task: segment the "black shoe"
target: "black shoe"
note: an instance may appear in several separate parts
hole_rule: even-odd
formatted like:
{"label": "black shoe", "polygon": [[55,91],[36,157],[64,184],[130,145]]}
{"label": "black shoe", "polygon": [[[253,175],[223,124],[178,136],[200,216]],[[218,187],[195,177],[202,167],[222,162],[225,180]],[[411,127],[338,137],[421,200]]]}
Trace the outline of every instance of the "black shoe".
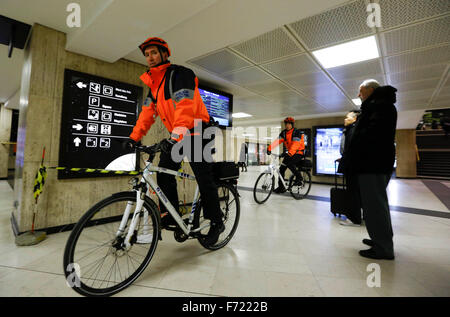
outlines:
{"label": "black shoe", "polygon": [[364,250],[360,250],[359,253],[361,256],[372,259],[381,259],[390,260],[394,260],[395,257],[390,255],[384,255],[378,254],[371,248],[372,249]]}
{"label": "black shoe", "polygon": [[372,240],[368,239],[363,239],[362,242],[363,243],[371,247],[373,247],[374,244]]}
{"label": "black shoe", "polygon": [[217,222],[219,223],[212,222],[208,233],[205,238],[205,242],[209,245],[215,245],[217,242],[221,233],[225,230],[225,224],[224,226],[223,222]]}

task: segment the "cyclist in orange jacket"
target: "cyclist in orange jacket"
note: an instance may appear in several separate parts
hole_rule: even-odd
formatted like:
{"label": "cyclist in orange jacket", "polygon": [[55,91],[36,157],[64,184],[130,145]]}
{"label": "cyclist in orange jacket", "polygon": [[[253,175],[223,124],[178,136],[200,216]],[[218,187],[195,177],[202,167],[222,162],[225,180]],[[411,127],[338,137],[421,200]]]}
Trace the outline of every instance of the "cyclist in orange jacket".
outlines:
{"label": "cyclist in orange jacket", "polygon": [[[270,155],[273,148],[279,146],[279,144],[283,143],[283,152],[280,157],[283,157],[283,161],[280,167],[280,173],[283,178],[288,167],[297,178],[297,182],[301,180],[301,175],[296,167],[303,157],[305,148],[304,141],[304,136],[299,129],[294,128],[294,124],[295,120],[291,117],[287,117],[284,121],[285,125],[285,130],[282,131],[279,136],[272,144],[268,146],[267,150],[267,154]],[[282,193],[286,191],[280,179],[278,186],[274,191],[276,193]]]}
{"label": "cyclist in orange jacket", "polygon": [[[200,163],[197,158],[193,160],[194,144],[202,144],[202,151],[208,140],[203,139],[198,133],[194,133],[194,128],[201,121],[203,129],[210,123],[210,117],[200,95],[198,88],[198,79],[190,69],[177,65],[172,65],[168,59],[171,54],[168,44],[162,39],[157,37],[151,37],[139,46],[147,61],[149,68],[140,78],[150,89],[145,103],[130,137],[124,146],[133,147],[146,134],[155,121],[156,116],[160,116],[163,123],[171,135],[160,143],[162,151],[160,157],[159,167],[175,170],[180,168],[181,161],[171,154],[173,146],[178,142],[184,141],[192,147],[191,155],[187,155],[199,186],[205,218],[211,220],[211,226],[206,238],[209,244],[214,245],[217,241],[220,233],[224,231],[223,215],[220,208],[217,189],[212,170],[212,163],[206,161],[202,155]],[[180,210],[175,176],[161,173],[156,176],[158,184],[176,210]],[[173,228],[175,222],[169,214],[161,220],[164,228]],[[164,205],[160,203],[161,214],[167,211]]]}

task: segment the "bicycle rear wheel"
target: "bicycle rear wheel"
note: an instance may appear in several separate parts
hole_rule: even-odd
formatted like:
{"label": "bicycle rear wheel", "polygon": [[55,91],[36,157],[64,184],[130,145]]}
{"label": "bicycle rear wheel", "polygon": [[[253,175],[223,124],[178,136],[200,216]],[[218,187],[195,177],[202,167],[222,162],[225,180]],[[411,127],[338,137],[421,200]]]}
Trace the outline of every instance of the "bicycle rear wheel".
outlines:
{"label": "bicycle rear wheel", "polygon": [[268,200],[274,188],[275,181],[273,175],[272,177],[271,173],[263,172],[265,173],[260,174],[255,184],[253,191],[253,195],[254,199],[258,204],[262,204]]}
{"label": "bicycle rear wheel", "polygon": [[[156,204],[147,197],[140,212],[137,227],[131,239],[131,246],[128,250],[123,243],[135,209],[136,199],[136,192],[122,192],[113,195],[101,201],[86,212],[74,227],[68,239],[64,253],[64,272],[70,286],[77,292],[85,296],[110,296],[122,290],[134,282],[145,269],[151,260],[157,246],[160,227],[159,223],[160,217]],[[129,203],[131,210],[124,232],[117,235],[124,211]]]}
{"label": "bicycle rear wheel", "polygon": [[301,181],[297,181],[296,177],[292,174],[289,180],[289,184],[290,192],[293,197],[298,200],[302,199],[307,196],[310,190],[311,186],[311,176],[309,172],[301,169],[300,174],[302,177]]}
{"label": "bicycle rear wheel", "polygon": [[232,238],[238,226],[240,215],[240,205],[239,194],[233,185],[228,183],[217,183],[220,208],[223,214],[223,221],[226,229],[221,233],[217,242],[213,245],[207,244],[203,236],[206,236],[210,227],[210,221],[205,218],[203,214],[204,209],[201,203],[201,196],[199,206],[200,210],[196,211],[196,217],[199,218],[195,220],[195,224],[199,224],[199,228],[202,228],[199,233],[200,233],[198,240],[201,245],[207,249],[212,250],[216,250],[225,246]]}

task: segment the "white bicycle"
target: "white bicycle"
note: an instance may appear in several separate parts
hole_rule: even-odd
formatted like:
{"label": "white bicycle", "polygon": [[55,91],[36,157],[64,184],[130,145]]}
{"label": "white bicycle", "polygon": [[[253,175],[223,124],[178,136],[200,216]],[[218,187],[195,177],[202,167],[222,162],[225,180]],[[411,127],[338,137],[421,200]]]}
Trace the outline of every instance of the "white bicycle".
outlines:
{"label": "white bicycle", "polygon": [[[254,200],[259,204],[262,204],[268,200],[274,189],[275,183],[276,180],[280,180],[281,185],[283,186],[285,190],[290,192],[293,197],[298,200],[306,197],[310,190],[311,186],[311,176],[309,171],[309,167],[305,167],[304,160],[301,160],[297,167],[301,179],[298,179],[292,174],[287,182],[281,175],[277,164],[272,161],[267,170],[260,174],[256,181],[253,191]],[[279,155],[273,153],[270,155],[277,157],[282,157]]]}
{"label": "white bicycle", "polygon": [[96,204],[84,214],[74,227],[68,239],[64,253],[64,272],[68,281],[76,292],[86,296],[110,296],[122,290],[134,282],[142,273],[151,261],[161,236],[161,217],[158,205],[148,196],[151,189],[165,206],[177,225],[173,230],[176,241],[183,242],[189,239],[197,239],[202,246],[210,250],[216,250],[225,246],[232,238],[237,228],[240,215],[240,204],[239,197],[235,184],[236,180],[217,180],[218,194],[225,227],[225,231],[220,234],[219,239],[214,245],[209,245],[205,237],[211,222],[203,217],[203,207],[198,185],[194,194],[191,212],[185,216],[181,217],[158,186],[155,180],[150,175],[154,173],[164,173],[188,179],[195,180],[195,176],[151,165],[156,155],[160,150],[159,143],[149,147],[140,146],[138,149],[150,155],[142,172],[142,178],[132,178],[133,190],[114,194]]}

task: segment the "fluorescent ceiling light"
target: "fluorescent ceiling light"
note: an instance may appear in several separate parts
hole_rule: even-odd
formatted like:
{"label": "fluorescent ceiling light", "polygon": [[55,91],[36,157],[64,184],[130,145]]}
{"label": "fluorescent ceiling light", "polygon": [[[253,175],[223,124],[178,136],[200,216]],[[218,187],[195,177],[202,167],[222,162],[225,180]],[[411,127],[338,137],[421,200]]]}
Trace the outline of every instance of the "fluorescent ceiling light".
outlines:
{"label": "fluorescent ceiling light", "polygon": [[249,134],[243,133],[242,136],[254,136],[254,134]]}
{"label": "fluorescent ceiling light", "polygon": [[375,36],[371,36],[366,38],[365,38],[326,48],[313,52],[314,55],[326,69],[330,68],[359,62],[380,57],[379,54]]}
{"label": "fluorescent ceiling light", "polygon": [[353,103],[358,106],[360,106],[362,103],[360,98],[354,98],[356,99],[352,99]]}
{"label": "fluorescent ceiling light", "polygon": [[273,138],[269,137],[264,137],[264,139],[271,140]]}
{"label": "fluorescent ceiling light", "polygon": [[234,118],[239,118],[252,117],[252,115],[246,113],[240,112],[236,113],[233,113],[232,116]]}

